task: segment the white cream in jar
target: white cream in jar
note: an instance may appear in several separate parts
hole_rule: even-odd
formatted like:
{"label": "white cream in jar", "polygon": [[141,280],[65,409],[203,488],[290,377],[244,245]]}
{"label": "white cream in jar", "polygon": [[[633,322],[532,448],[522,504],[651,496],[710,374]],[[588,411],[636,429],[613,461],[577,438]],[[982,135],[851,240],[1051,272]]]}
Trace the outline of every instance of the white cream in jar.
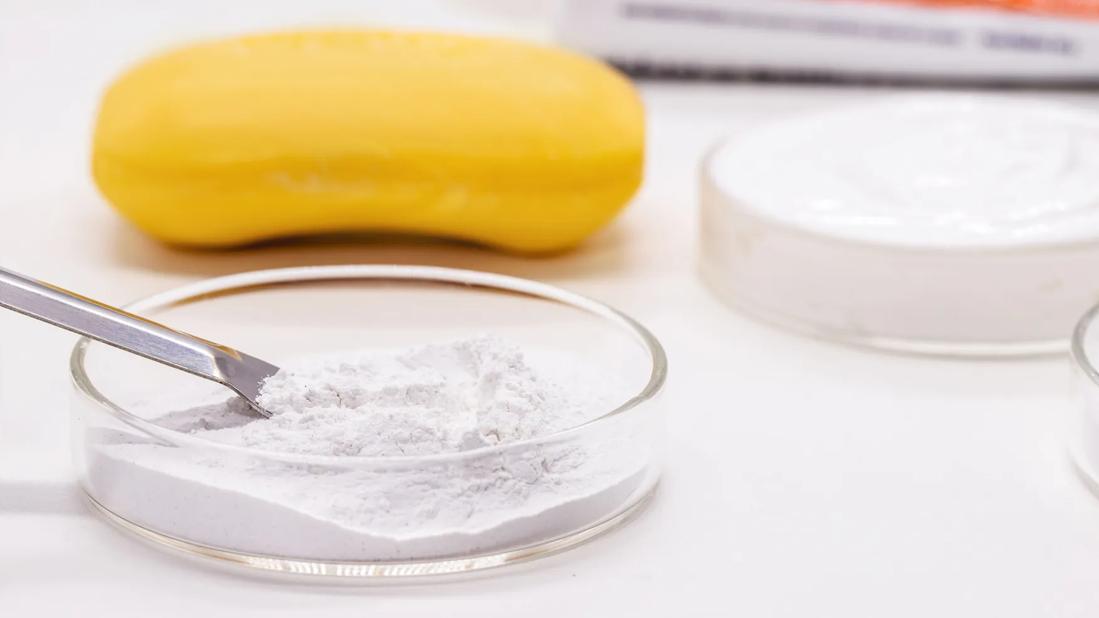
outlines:
{"label": "white cream in jar", "polygon": [[1076,317],[1099,296],[1099,280],[1092,275],[1099,264],[1099,115],[1057,103],[1003,97],[923,94],[899,97],[799,117],[733,137],[715,149],[704,165],[702,195],[703,274],[722,297],[762,317],[833,338],[910,350],[980,352],[1052,349],[1063,346]]}

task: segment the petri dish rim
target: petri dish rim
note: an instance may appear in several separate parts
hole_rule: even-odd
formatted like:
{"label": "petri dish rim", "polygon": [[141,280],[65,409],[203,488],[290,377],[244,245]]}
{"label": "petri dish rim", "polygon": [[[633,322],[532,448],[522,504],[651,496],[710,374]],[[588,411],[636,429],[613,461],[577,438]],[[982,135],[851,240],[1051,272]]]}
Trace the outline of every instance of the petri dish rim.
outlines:
{"label": "petri dish rim", "polygon": [[1094,386],[1099,386],[1099,371],[1089,358],[1084,345],[1084,341],[1092,325],[1099,316],[1099,303],[1084,313],[1074,328],[1071,340],[1070,352],[1075,364],[1088,378]]}
{"label": "petri dish rim", "polygon": [[[1018,341],[1014,342],[963,342],[928,339],[915,339],[858,333],[825,327],[794,317],[778,314],[773,310],[762,308],[738,299],[722,283],[720,273],[713,271],[703,258],[698,268],[699,276],[716,298],[738,314],[766,327],[779,329],[789,334],[803,336],[820,342],[845,346],[855,351],[947,360],[1008,360],[1047,357],[1064,354],[1070,343],[1069,338]],[[1099,382],[1099,372],[1094,377]]]}
{"label": "petri dish rim", "polygon": [[173,445],[194,447],[306,464],[352,466],[417,464],[463,460],[467,458],[504,452],[514,448],[547,443],[600,425],[654,398],[661,392],[667,377],[667,358],[663,347],[651,332],[627,314],[594,299],[551,285],[508,275],[445,267],[398,265],[336,265],[295,267],[250,271],[203,280],[140,299],[123,307],[136,313],[152,309],[178,306],[248,289],[261,289],[282,284],[300,284],[312,282],[364,281],[417,282],[464,286],[514,294],[557,303],[601,318],[632,335],[646,351],[651,363],[649,377],[645,385],[624,403],[584,423],[554,433],[527,439],[463,451],[430,455],[356,456],[302,455],[221,443],[192,436],[165,428],[139,417],[112,401],[97,389],[84,367],[86,352],[92,340],[85,336],[76,342],[70,356],[70,376],[77,391],[123,423]]}
{"label": "petri dish rim", "polygon": [[410,584],[441,581],[463,575],[472,576],[561,553],[591,541],[626,524],[640,513],[658,492],[659,484],[655,484],[633,502],[611,515],[572,533],[505,551],[441,559],[382,561],[355,561],[304,559],[237,551],[186,540],[131,521],[108,508],[85,491],[84,499],[88,507],[115,528],[157,548],[211,562],[230,569],[232,573],[259,573],[285,581],[286,577],[299,577],[302,584],[343,583],[354,585],[401,582]]}

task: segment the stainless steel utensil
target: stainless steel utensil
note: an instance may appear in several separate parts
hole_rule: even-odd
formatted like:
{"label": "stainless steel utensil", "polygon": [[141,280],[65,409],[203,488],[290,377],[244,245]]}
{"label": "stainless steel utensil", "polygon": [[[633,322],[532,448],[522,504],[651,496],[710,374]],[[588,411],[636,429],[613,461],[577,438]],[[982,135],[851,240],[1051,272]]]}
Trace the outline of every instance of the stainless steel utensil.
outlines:
{"label": "stainless steel utensil", "polygon": [[0,268],[0,306],[46,322],[226,386],[241,396],[261,415],[270,416],[256,401],[263,380],[279,371],[278,367],[232,348],[177,331],[155,322],[40,281]]}

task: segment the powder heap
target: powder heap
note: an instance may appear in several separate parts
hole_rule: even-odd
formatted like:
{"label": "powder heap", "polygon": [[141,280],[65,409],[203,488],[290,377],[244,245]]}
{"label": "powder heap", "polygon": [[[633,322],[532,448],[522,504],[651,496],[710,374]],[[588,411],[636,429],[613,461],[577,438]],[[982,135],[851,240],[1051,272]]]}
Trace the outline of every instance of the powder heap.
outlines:
{"label": "powder heap", "polygon": [[[501,550],[555,537],[594,523],[620,507],[642,483],[648,446],[625,435],[588,443],[577,439],[518,445],[506,452],[486,448],[553,434],[586,422],[619,404],[623,390],[584,366],[581,358],[542,355],[536,365],[516,346],[494,337],[480,337],[401,350],[360,351],[292,360],[264,383],[258,401],[273,416],[259,419],[238,397],[162,415],[154,421],[165,428],[216,442],[296,456],[322,456],[337,460],[356,457],[391,458],[400,465],[299,463],[275,456],[271,461],[200,449],[174,448],[141,437],[115,434],[92,451],[88,476],[94,498],[125,518],[176,537],[244,552],[318,559],[363,560],[425,559]],[[409,461],[407,457],[467,453],[461,461]]]}
{"label": "powder heap", "polygon": [[562,385],[540,377],[528,366],[519,348],[497,339],[484,337],[387,354],[365,353],[308,359],[292,364],[264,382],[257,402],[272,414],[271,419],[206,437],[274,451],[319,455],[362,456],[424,455],[454,452],[531,438],[565,429],[585,421],[583,407]]}

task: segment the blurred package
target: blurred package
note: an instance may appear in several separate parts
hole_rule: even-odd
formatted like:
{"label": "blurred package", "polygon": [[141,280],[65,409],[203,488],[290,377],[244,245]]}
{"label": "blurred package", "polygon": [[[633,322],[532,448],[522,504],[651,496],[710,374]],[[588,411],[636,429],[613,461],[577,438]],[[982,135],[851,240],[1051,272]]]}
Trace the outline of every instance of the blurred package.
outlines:
{"label": "blurred package", "polygon": [[738,77],[953,82],[998,84],[1099,85],[1099,0],[665,0],[661,1],[573,0],[565,3],[558,25],[558,38],[567,46],[605,58],[632,74],[646,76],[734,78]]}

